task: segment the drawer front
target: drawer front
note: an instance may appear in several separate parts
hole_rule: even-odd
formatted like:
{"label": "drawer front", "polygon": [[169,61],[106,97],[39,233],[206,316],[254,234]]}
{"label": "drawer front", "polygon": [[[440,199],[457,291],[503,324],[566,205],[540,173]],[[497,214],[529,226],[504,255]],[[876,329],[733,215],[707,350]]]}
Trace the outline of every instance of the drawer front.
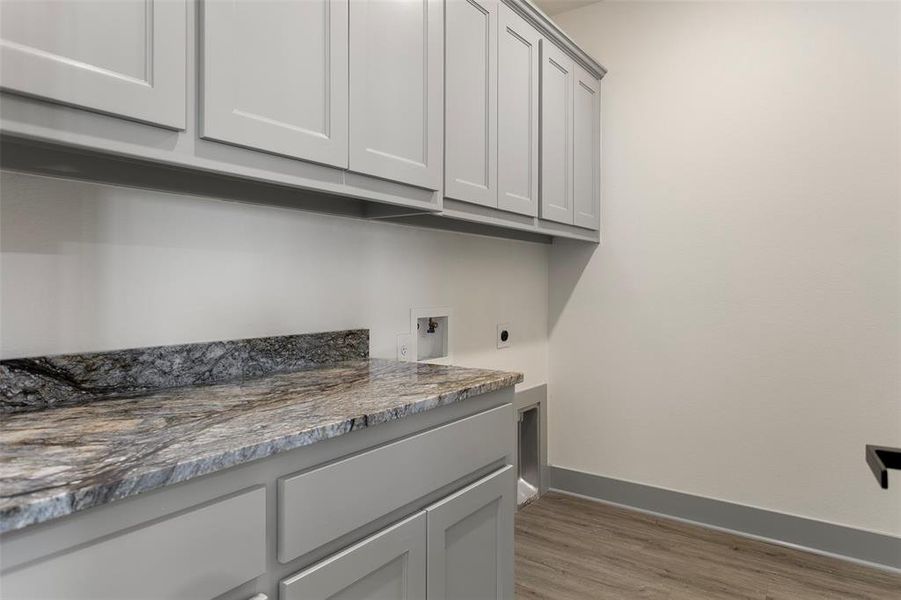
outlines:
{"label": "drawer front", "polygon": [[117,535],[104,541],[42,561],[4,575],[2,584],[4,600],[55,600],[203,600],[212,598],[264,573],[266,556],[265,489],[258,488],[198,509]]}
{"label": "drawer front", "polygon": [[382,598],[396,600],[421,600],[426,597],[426,514],[421,512],[360,542],[281,582],[279,593],[279,600],[346,600],[368,598]]}
{"label": "drawer front", "polygon": [[298,475],[280,479],[278,488],[278,557],[281,562],[287,562],[463,477],[509,455],[513,449],[513,417],[512,406],[508,404]]}

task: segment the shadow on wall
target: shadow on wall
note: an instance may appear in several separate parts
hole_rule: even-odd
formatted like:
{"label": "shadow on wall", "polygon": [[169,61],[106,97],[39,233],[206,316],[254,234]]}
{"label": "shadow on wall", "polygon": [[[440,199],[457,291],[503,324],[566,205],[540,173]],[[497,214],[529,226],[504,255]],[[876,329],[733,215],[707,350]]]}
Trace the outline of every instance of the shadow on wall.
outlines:
{"label": "shadow on wall", "polygon": [[549,269],[548,336],[554,330],[560,317],[565,309],[585,269],[596,251],[602,251],[603,243],[597,245],[559,239],[554,242],[551,251],[551,265]]}
{"label": "shadow on wall", "polygon": [[[285,204],[258,206],[247,189],[238,186],[224,199],[4,171],[0,171],[2,226],[2,334],[0,356],[8,358],[368,327],[373,357],[395,357],[396,334],[408,331],[411,306],[452,306],[458,327],[454,343],[454,361],[459,364],[525,372],[531,386],[546,381],[547,355],[548,245],[429,230],[374,220],[343,218],[288,209],[292,195],[280,195]],[[496,325],[508,321],[515,327],[515,342],[502,352],[496,349]]]}

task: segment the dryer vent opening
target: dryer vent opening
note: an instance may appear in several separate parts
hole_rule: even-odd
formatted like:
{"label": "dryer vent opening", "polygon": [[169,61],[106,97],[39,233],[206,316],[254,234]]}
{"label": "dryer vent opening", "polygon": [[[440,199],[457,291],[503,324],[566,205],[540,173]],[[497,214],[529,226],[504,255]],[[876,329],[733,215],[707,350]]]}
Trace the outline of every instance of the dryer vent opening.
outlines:
{"label": "dryer vent opening", "polygon": [[520,507],[538,497],[540,486],[539,476],[540,472],[539,444],[540,418],[539,407],[537,405],[520,411],[518,423],[518,465],[517,502]]}

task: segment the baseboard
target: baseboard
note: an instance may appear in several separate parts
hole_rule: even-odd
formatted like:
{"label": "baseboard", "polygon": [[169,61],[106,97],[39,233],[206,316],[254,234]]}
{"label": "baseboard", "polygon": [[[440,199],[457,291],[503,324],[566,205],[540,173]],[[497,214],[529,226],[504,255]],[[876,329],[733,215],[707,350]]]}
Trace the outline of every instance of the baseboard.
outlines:
{"label": "baseboard", "polygon": [[549,467],[551,489],[651,513],[770,542],[901,572],[901,538],[723,501],[553,466]]}

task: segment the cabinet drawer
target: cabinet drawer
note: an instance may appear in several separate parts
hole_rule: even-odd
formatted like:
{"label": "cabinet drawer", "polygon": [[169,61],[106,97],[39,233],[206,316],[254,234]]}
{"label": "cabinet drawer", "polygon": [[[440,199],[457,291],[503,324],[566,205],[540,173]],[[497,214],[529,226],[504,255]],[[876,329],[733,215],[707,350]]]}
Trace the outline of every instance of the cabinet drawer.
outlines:
{"label": "cabinet drawer", "polygon": [[508,404],[298,475],[280,479],[278,487],[278,557],[281,562],[287,562],[496,461],[503,459],[513,451],[513,418],[511,405]]}
{"label": "cabinet drawer", "polygon": [[3,598],[7,600],[41,599],[92,600],[203,600],[215,597],[265,572],[266,548],[265,489],[258,488],[189,512],[141,527],[3,575]]}

